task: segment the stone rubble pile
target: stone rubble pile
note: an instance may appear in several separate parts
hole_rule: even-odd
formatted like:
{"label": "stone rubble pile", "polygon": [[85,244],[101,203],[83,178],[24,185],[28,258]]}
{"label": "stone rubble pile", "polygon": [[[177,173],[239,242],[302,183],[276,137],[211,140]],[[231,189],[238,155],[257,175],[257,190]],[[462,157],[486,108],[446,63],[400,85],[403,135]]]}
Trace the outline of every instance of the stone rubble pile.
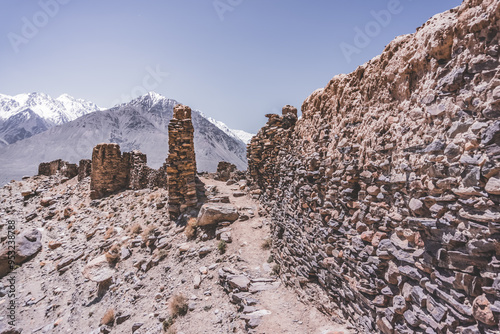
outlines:
{"label": "stone rubble pile", "polygon": [[245,321],[247,329],[252,329],[258,327],[262,320],[263,316],[271,314],[271,312],[265,309],[258,309],[259,300],[253,297],[257,297],[259,292],[264,291],[277,289],[280,284],[275,278],[256,278],[254,279],[243,274],[239,274],[234,269],[227,267],[223,267],[218,270],[219,279],[219,283],[223,286],[224,290],[228,293],[231,303],[238,305],[240,314],[239,318]]}
{"label": "stone rubble pile", "polygon": [[[280,262],[284,279],[297,288],[300,295],[332,314],[338,308],[367,332],[400,333],[498,333],[500,318],[500,22],[500,0],[466,0],[461,6],[432,18],[414,34],[397,37],[382,53],[350,74],[335,76],[324,89],[317,90],[303,103],[301,120],[284,110],[283,116],[268,115],[268,122],[252,140],[248,148],[250,187],[254,196],[258,196],[273,219],[273,246],[276,260]],[[319,285],[324,294],[308,299]]]}

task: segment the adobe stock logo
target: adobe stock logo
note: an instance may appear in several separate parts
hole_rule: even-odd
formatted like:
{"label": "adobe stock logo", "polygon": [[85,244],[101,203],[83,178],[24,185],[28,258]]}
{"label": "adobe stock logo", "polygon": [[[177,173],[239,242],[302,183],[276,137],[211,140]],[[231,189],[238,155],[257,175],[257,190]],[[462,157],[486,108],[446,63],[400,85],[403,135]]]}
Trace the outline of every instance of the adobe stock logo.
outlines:
{"label": "adobe stock logo", "polygon": [[363,28],[355,25],[354,30],[355,34],[353,40],[353,44],[343,42],[340,44],[340,48],[347,62],[351,63],[353,54],[360,54],[363,49],[369,46],[373,39],[380,35],[380,34],[385,27],[389,26],[394,16],[400,14],[404,9],[400,0],[388,0],[387,9],[377,11],[371,10],[370,13],[374,20],[367,22]]}
{"label": "adobe stock logo", "polygon": [[39,31],[49,23],[50,19],[55,17],[59,12],[60,6],[68,4],[71,0],[40,0],[38,3],[40,10],[36,12],[32,15],[31,20],[24,16],[21,19],[22,22],[21,33],[19,34],[12,32],[8,33],[7,37],[15,53],[19,53],[20,49],[19,48],[22,44],[26,44],[38,35]]}
{"label": "adobe stock logo", "polygon": [[214,8],[219,17],[220,21],[224,21],[224,17],[226,12],[231,12],[238,6],[242,4],[244,0],[215,0],[213,3]]}

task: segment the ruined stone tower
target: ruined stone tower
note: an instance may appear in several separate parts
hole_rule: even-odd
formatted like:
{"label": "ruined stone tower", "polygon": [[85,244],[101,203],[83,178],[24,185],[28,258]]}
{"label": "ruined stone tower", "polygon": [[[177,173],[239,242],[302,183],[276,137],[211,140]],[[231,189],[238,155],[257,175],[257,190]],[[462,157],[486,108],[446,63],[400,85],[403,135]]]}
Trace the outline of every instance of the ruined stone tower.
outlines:
{"label": "ruined stone tower", "polygon": [[191,110],[188,106],[178,105],[174,109],[174,115],[168,127],[169,137],[169,154],[166,161],[167,169],[167,178],[169,197],[169,211],[172,218],[176,218],[187,209],[197,205],[196,184],[196,164],[194,146],[194,130],[191,118]]}
{"label": "ruined stone tower", "polygon": [[120,147],[118,144],[100,144],[94,147],[92,155],[91,180],[90,188],[91,190],[91,198],[94,199],[101,198],[122,189],[126,188],[128,180],[128,172],[124,161],[121,154]]}

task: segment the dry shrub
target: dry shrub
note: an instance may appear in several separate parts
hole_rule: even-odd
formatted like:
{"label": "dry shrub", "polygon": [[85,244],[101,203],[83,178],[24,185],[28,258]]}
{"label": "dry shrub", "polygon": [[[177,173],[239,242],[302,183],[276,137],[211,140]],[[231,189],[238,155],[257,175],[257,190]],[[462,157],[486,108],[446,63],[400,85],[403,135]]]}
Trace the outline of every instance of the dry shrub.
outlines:
{"label": "dry shrub", "polygon": [[102,318],[100,322],[100,325],[112,325],[114,322],[115,318],[115,314],[113,309],[108,309]]}
{"label": "dry shrub", "polygon": [[146,239],[154,233],[157,228],[158,227],[154,225],[150,225],[152,226],[149,226],[143,231],[142,236],[143,239]]}
{"label": "dry shrub", "polygon": [[193,217],[188,220],[185,230],[185,234],[189,240],[194,238],[196,234],[197,224],[197,219]]}
{"label": "dry shrub", "polygon": [[105,253],[106,259],[109,263],[115,263],[118,261],[120,254],[120,247],[116,244],[115,244]]}
{"label": "dry shrub", "polygon": [[227,246],[226,242],[222,240],[220,240],[217,246],[218,249],[220,254],[224,254],[226,252]]}
{"label": "dry shrub", "polygon": [[175,333],[175,329],[173,332],[170,330],[173,330],[173,327],[172,327],[175,321],[173,317],[169,316],[164,322],[163,320],[163,330],[167,333]]}
{"label": "dry shrub", "polygon": [[170,311],[172,317],[183,316],[187,313],[188,309],[187,299],[184,295],[180,293],[173,296],[170,303],[169,307]]}
{"label": "dry shrub", "polygon": [[268,238],[266,239],[262,242],[261,247],[263,250],[267,250],[271,248],[271,240],[272,239]]}
{"label": "dry shrub", "polygon": [[106,240],[110,238],[114,235],[115,231],[114,227],[110,226],[112,227],[108,227],[105,233],[104,238]]}
{"label": "dry shrub", "polygon": [[137,223],[133,225],[130,229],[130,233],[133,235],[137,235],[142,232],[143,229],[141,224],[139,223]]}

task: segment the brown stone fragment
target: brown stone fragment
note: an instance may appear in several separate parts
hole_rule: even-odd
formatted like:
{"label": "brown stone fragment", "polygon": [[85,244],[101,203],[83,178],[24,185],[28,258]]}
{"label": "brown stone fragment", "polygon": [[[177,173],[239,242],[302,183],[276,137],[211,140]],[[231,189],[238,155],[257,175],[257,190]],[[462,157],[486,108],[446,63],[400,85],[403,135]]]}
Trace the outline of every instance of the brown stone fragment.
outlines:
{"label": "brown stone fragment", "polygon": [[485,295],[481,295],[474,300],[473,305],[473,315],[475,319],[489,326],[493,326],[497,324],[494,317],[493,313],[491,310],[491,305]]}

